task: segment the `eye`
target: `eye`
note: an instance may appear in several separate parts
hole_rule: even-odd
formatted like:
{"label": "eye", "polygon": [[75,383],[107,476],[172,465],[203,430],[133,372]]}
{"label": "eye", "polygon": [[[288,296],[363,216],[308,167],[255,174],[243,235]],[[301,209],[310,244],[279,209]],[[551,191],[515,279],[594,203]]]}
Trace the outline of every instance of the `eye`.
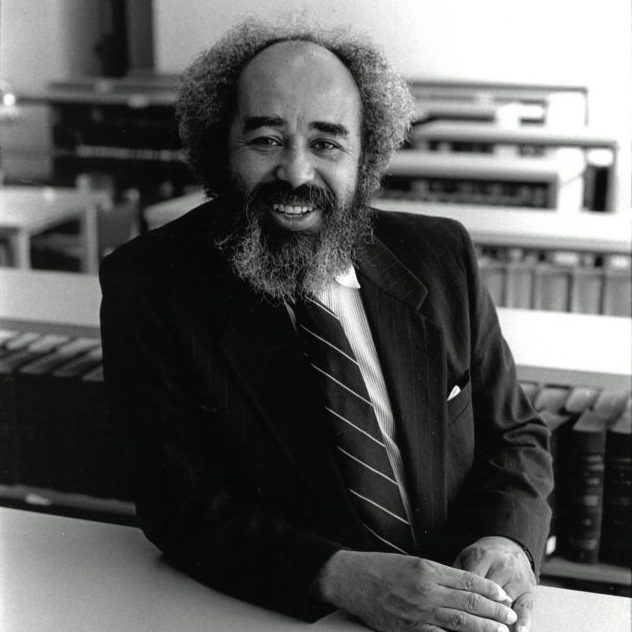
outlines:
{"label": "eye", "polygon": [[261,149],[271,149],[282,146],[281,140],[277,138],[268,136],[260,136],[250,140],[248,143],[251,146]]}
{"label": "eye", "polygon": [[322,152],[329,152],[337,150],[340,148],[338,144],[330,140],[321,139],[313,142],[312,147],[316,150]]}

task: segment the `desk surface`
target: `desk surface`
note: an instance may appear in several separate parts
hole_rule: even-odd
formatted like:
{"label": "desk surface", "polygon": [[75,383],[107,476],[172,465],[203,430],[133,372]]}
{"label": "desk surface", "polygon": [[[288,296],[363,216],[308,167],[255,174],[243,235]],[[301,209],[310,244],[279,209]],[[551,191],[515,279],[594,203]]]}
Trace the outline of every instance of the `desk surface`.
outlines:
{"label": "desk surface", "polygon": [[[503,332],[514,354],[521,379],[629,390],[632,371],[632,330],[630,318],[500,308],[498,311]],[[100,290],[96,276],[70,273],[27,271],[0,268],[0,328],[17,329],[47,332],[53,331],[70,335],[98,335]]]}
{"label": "desk surface", "polygon": [[[532,248],[581,250],[617,254],[628,254],[632,247],[629,213],[596,213],[585,211],[568,212],[545,209],[532,209],[512,207],[497,207],[387,199],[375,199],[374,206],[387,210],[446,217],[461,221],[467,228],[475,242],[485,245],[512,246]],[[147,206],[143,212],[150,229],[157,228],[181,216],[205,201],[204,195],[200,190],[186,195]]]}
{"label": "desk surface", "polygon": [[[301,631],[358,632],[367,629],[337,612],[312,625],[242,602],[209,589],[169,566],[138,529],[1,508],[0,513],[0,616],[3,632],[22,632],[33,629],[39,632],[76,632],[88,630],[103,632],[120,632],[130,630],[137,632],[207,632],[211,629],[226,632],[297,632]],[[534,621],[533,632],[616,632],[630,629],[631,599],[539,586]]]}
{"label": "desk surface", "polygon": [[88,207],[110,204],[110,198],[107,193],[99,192],[84,192],[72,188],[30,187],[9,186],[0,188],[0,229],[26,230],[32,233],[43,230],[52,224],[56,224],[67,219],[77,218]]}
{"label": "desk surface", "polygon": [[377,199],[374,206],[388,210],[452,218],[464,224],[475,242],[482,245],[586,251],[615,254],[629,254],[632,248],[632,235],[630,231],[630,213],[598,213],[586,211],[565,212],[542,209],[524,209],[512,207],[486,207],[479,205],[472,205],[385,199]]}
{"label": "desk surface", "polygon": [[97,276],[92,274],[25,270],[0,267],[0,325],[1,329],[39,331],[43,333],[58,333],[71,336],[99,336],[99,310],[101,294]]}

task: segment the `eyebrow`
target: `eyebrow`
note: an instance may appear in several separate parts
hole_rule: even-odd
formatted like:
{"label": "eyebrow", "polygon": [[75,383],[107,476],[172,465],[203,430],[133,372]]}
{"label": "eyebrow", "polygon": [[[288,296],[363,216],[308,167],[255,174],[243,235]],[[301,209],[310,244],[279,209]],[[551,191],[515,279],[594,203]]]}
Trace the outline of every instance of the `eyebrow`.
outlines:
{"label": "eyebrow", "polygon": [[322,132],[330,134],[336,136],[340,136],[344,137],[349,136],[349,131],[344,125],[335,123],[317,121],[310,124],[310,127]]}
{"label": "eyebrow", "polygon": [[[275,116],[253,116],[246,119],[243,125],[243,133],[251,132],[262,127],[280,127],[284,125],[284,121],[281,117]],[[322,121],[315,121],[310,123],[309,127],[331,135],[344,137],[349,136],[349,131],[345,126],[341,124]]]}
{"label": "eyebrow", "polygon": [[249,117],[244,121],[243,128],[243,132],[246,133],[253,131],[261,127],[279,127],[283,125],[283,120],[277,116],[252,116],[254,117]]}

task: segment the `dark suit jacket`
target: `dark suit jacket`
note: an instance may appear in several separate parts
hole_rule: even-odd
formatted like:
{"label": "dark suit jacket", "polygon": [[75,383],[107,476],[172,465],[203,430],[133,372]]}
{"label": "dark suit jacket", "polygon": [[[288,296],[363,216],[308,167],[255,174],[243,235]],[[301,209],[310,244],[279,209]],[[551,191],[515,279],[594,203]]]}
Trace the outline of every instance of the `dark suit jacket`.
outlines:
{"label": "dark suit jacket", "polygon": [[[235,275],[213,245],[216,217],[213,203],[207,203],[168,225],[127,244],[102,262],[101,276],[103,293],[102,328],[106,381],[112,394],[117,422],[129,432],[132,460],[135,465],[137,512],[146,535],[175,563],[217,588],[269,607],[307,617],[306,594],[320,566],[341,547],[363,550],[370,546],[347,496],[332,453],[330,432],[286,308],[263,300]],[[362,295],[390,395],[414,513],[420,556],[450,563],[461,548],[484,535],[499,534],[518,540],[538,559],[544,547],[550,513],[545,500],[551,488],[551,468],[547,448],[548,432],[517,386],[513,360],[499,330],[496,312],[478,277],[473,247],[463,227],[454,221],[393,213],[375,212],[375,240],[359,252],[357,269]],[[454,400],[445,401],[455,383],[463,390]]]}

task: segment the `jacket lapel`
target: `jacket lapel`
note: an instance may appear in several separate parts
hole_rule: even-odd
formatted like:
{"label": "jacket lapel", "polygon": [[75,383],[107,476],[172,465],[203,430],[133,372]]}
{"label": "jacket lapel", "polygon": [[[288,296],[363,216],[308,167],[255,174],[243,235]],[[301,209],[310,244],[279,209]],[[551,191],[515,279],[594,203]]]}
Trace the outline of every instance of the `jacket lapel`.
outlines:
{"label": "jacket lapel", "polygon": [[[364,249],[358,265],[364,305],[377,349],[396,420],[397,439],[404,461],[409,494],[413,507],[419,553],[423,554],[431,543],[428,537],[444,524],[447,510],[446,503],[444,467],[445,415],[445,373],[442,331],[424,315],[427,287],[378,238]],[[272,305],[253,294],[245,285],[228,273],[219,286],[227,300],[218,300],[226,309],[226,325],[220,339],[221,349],[284,451],[306,484],[329,509],[337,532],[348,534],[350,543],[362,541],[365,535],[349,503],[344,483],[335,464],[328,425],[320,413],[322,406],[315,396],[310,370],[300,350],[297,337],[285,307]]]}
{"label": "jacket lapel", "polygon": [[359,273],[364,305],[377,349],[396,421],[397,439],[404,461],[408,491],[413,507],[417,539],[420,555],[431,544],[427,534],[435,534],[440,525],[444,525],[447,511],[444,474],[445,440],[445,375],[443,337],[440,329],[424,316],[424,305],[427,295],[426,287],[378,238],[367,246],[360,260]]}
{"label": "jacket lapel", "polygon": [[232,296],[231,316],[220,342],[222,350],[290,461],[317,498],[326,504],[339,533],[352,533],[348,536],[351,543],[363,537],[360,526],[353,514],[347,498],[345,486],[336,466],[331,445],[330,428],[322,417],[322,403],[316,398],[311,371],[302,354],[294,328],[284,305],[274,306],[256,297],[248,290],[244,288]]}

